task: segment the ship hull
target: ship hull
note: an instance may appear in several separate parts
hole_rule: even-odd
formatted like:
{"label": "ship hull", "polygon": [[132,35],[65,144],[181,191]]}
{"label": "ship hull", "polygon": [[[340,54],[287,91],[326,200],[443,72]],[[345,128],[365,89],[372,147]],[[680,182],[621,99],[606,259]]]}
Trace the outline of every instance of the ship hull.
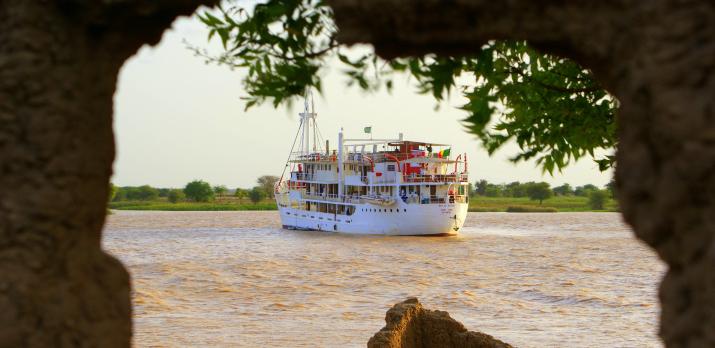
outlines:
{"label": "ship hull", "polygon": [[301,210],[288,207],[279,207],[279,210],[283,228],[295,230],[308,230],[356,234],[396,235],[457,235],[463,226],[467,213],[467,203],[444,203],[442,204],[396,204],[390,207],[386,207],[370,204],[356,204],[354,213],[350,216]]}

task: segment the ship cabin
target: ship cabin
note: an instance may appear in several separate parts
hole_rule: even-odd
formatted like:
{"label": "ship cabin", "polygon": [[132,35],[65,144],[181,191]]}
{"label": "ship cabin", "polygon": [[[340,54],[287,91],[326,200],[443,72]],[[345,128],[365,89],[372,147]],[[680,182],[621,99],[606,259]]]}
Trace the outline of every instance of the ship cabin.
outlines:
{"label": "ship cabin", "polygon": [[289,180],[282,180],[276,188],[276,197],[279,205],[292,207],[303,210],[352,215],[356,204],[367,203],[389,207],[397,204],[404,209],[405,205],[416,204],[443,204],[468,203],[467,187],[468,182],[466,153],[452,158],[448,145],[423,142],[402,140],[402,136],[396,140],[342,139],[341,131],[338,150],[330,150],[327,141],[324,151],[307,153],[297,153],[291,159],[291,170]]}

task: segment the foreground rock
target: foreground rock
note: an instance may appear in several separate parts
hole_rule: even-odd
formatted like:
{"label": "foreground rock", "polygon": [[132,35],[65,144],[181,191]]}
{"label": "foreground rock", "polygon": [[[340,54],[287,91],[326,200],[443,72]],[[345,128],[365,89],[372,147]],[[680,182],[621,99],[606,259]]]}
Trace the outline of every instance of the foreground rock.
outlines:
{"label": "foreground rock", "polygon": [[491,347],[511,347],[510,345],[484,333],[469,331],[459,322],[451,318],[447,312],[435,310],[424,309],[417,298],[411,298],[396,304],[386,313],[386,325],[369,340],[368,348],[409,348],[428,347],[432,348],[447,347],[467,347],[472,348]]}

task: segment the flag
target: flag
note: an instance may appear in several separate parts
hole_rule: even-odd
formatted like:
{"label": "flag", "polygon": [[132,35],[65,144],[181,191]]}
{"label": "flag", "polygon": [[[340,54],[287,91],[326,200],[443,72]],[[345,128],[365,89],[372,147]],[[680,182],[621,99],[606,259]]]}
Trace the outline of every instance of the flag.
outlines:
{"label": "flag", "polygon": [[369,134],[371,134],[372,128],[372,126],[368,126],[370,127],[364,127],[364,133]]}
{"label": "flag", "polygon": [[450,148],[449,148],[439,151],[438,156],[438,158],[444,158],[449,157],[450,153]]}

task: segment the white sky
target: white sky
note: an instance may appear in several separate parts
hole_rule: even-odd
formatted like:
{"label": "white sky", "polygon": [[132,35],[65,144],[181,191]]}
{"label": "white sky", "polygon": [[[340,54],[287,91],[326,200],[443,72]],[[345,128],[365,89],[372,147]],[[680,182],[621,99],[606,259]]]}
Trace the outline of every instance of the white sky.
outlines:
{"label": "white sky", "polygon": [[[244,113],[244,104],[240,97],[245,95],[241,83],[242,73],[221,66],[207,65],[186,48],[183,39],[195,45],[205,46],[207,32],[196,18],[183,18],[176,21],[157,46],[143,48],[125,64],[120,73],[115,100],[115,130],[117,146],[117,159],[114,165],[113,182],[120,186],[148,184],[157,187],[182,187],[191,180],[202,179],[214,185],[225,185],[230,188],[254,186],[257,177],[265,174],[280,175],[297,129],[299,106],[290,111],[285,108],[274,109],[271,105],[255,107]],[[452,154],[468,152],[471,182],[482,179],[498,183],[516,181],[546,181],[556,185],[567,182],[574,186],[588,183],[603,186],[611,179],[611,171],[602,173],[590,158],[585,158],[552,177],[548,174],[543,175],[533,162],[514,164],[507,160],[519,150],[515,145],[507,146],[490,158],[474,137],[466,132],[460,122],[467,114],[453,107],[464,103],[458,96],[435,112],[435,101],[430,95],[418,95],[406,79],[396,85],[392,93],[367,94],[346,86],[344,77],[337,66],[324,79],[324,96],[316,96],[315,102],[321,134],[335,146],[339,128],[344,126],[346,137],[361,137],[363,126],[373,125],[374,138],[395,137],[402,132],[407,140],[419,140],[452,144]]]}

